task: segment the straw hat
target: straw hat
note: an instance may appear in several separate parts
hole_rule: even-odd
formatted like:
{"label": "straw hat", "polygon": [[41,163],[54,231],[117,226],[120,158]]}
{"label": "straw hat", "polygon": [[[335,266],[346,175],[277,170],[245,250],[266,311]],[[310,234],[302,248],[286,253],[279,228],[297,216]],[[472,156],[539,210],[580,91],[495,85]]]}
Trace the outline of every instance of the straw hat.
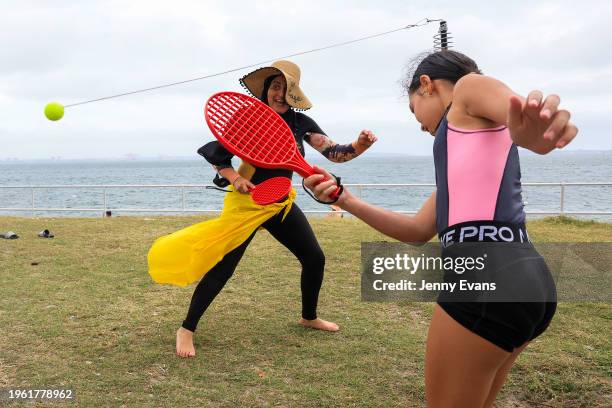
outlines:
{"label": "straw hat", "polygon": [[295,64],[289,61],[284,60],[275,61],[270,67],[260,68],[246,75],[239,80],[241,84],[253,97],[260,98],[262,95],[264,82],[269,76],[281,74],[285,77],[287,84],[287,89],[285,99],[290,106],[298,110],[306,110],[311,108],[312,104],[306,96],[299,86],[300,76],[300,68]]}

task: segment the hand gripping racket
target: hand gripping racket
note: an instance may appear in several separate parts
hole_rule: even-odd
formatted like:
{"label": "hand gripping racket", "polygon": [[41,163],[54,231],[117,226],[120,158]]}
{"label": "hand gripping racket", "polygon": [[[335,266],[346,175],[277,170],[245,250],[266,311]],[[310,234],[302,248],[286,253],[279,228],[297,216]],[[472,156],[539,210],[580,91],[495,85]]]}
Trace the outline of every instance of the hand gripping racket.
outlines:
{"label": "hand gripping racket", "polygon": [[[252,188],[249,189],[252,200],[259,205],[266,205],[281,201],[284,198],[290,193],[291,187],[291,180],[286,177],[274,177],[269,179],[268,179]],[[227,192],[238,191],[236,190],[228,190],[214,186],[206,186],[206,189],[213,189]]]}
{"label": "hand gripping racket", "polygon": [[[313,168],[307,163],[299,152],[292,131],[282,118],[271,108],[262,102],[246,95],[234,92],[219,92],[209,98],[205,106],[205,119],[212,133],[227,150],[249,163],[259,167],[268,168],[282,168],[294,171],[304,178],[315,174]],[[339,186],[332,194],[331,198],[335,199],[342,190]]]}

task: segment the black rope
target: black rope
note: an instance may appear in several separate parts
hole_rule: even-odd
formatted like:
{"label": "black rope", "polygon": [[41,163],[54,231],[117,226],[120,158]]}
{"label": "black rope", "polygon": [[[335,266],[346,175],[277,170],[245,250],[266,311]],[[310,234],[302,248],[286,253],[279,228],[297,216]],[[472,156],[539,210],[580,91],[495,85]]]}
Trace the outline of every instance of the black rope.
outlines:
{"label": "black rope", "polygon": [[213,189],[224,192],[232,192],[232,190],[228,190],[221,188],[213,186],[206,186],[205,189]]}
{"label": "black rope", "polygon": [[214,77],[258,66],[279,60],[321,51],[354,43],[382,36],[403,30],[426,25],[432,22],[443,21],[439,19],[430,19],[426,18],[414,23],[403,27],[372,35],[367,36],[352,40],[333,44],[305,51],[299,52],[252,64],[232,69],[217,73],[186,80],[170,83],[152,87],[99,98],[70,104],[63,106],[66,108],[91,103],[120,97],[159,89],[192,82]]}

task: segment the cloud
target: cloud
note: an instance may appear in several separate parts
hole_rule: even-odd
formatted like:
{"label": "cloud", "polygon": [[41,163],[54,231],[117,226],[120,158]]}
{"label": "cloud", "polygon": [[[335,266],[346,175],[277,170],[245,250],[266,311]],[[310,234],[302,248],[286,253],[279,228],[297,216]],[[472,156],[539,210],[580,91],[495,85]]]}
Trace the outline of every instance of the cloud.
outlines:
{"label": "cloud", "polygon": [[[607,119],[612,113],[612,56],[602,45],[612,43],[612,36],[606,28],[612,5],[604,2],[516,2],[484,4],[480,2],[420,2],[388,1],[382,5],[367,1],[335,2],[316,0],[308,2],[199,1],[147,2],[138,0],[129,2],[113,1],[19,1],[4,5],[0,23],[9,35],[0,49],[0,142],[4,143],[0,157],[118,157],[130,152],[157,154],[189,155],[210,135],[202,120],[202,107],[207,96],[219,90],[242,90],[236,80],[249,69],[192,83],[67,109],[65,118],[55,124],[45,120],[42,113],[45,103],[54,100],[67,104],[202,76],[401,27],[426,17],[447,19],[457,49],[473,57],[486,73],[501,79],[522,95],[535,88],[560,94],[579,127],[584,120],[585,129],[570,148],[611,148],[607,134]],[[437,26],[432,24],[345,46],[291,58],[302,67],[302,87],[316,106],[309,112],[326,131],[340,142],[352,140],[361,128],[370,128],[382,136],[374,151],[397,152],[398,146],[413,154],[431,154],[431,139],[421,133],[398,86],[404,66],[418,53],[430,48]]]}

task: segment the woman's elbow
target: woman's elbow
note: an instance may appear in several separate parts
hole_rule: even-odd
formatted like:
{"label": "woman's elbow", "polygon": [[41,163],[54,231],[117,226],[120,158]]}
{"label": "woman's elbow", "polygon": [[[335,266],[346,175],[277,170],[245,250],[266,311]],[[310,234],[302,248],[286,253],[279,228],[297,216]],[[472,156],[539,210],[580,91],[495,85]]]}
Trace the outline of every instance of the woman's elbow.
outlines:
{"label": "woman's elbow", "polygon": [[424,238],[420,239],[418,238],[416,239],[412,239],[404,241],[403,242],[412,246],[420,247],[424,245],[429,242],[430,239]]}
{"label": "woman's elbow", "polygon": [[414,230],[400,241],[415,246],[422,246],[427,243],[431,241],[431,239],[435,236],[435,232],[433,232],[428,229],[423,228],[419,228]]}

